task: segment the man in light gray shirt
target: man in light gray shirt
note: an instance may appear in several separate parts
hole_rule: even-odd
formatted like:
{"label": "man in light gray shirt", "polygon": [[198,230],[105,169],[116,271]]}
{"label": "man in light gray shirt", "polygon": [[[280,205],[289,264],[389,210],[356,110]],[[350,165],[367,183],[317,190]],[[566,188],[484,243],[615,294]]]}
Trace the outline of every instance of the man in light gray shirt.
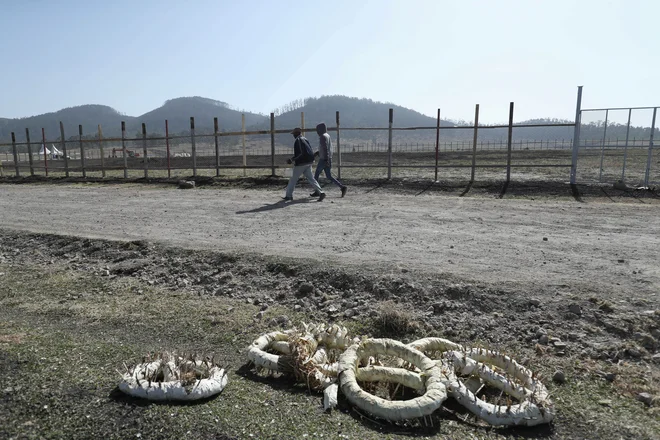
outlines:
{"label": "man in light gray shirt", "polygon": [[[333,177],[331,172],[332,158],[332,149],[331,138],[327,131],[327,127],[325,123],[321,123],[316,126],[317,133],[319,136],[319,148],[315,155],[319,158],[315,174],[315,180],[318,180],[322,170],[324,171],[326,176],[329,180],[340,188],[341,192],[341,197],[344,197],[347,191],[347,186],[343,184],[334,177]],[[317,192],[313,192],[311,196],[318,196]]]}

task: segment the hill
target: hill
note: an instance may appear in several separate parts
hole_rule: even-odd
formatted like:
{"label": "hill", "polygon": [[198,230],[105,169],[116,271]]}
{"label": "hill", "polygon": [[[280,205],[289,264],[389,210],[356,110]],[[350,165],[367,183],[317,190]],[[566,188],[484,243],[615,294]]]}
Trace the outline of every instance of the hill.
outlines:
{"label": "hill", "polygon": [[102,125],[105,135],[116,134],[120,132],[121,121],[125,120],[129,124],[134,124],[135,118],[123,115],[113,108],[102,105],[83,105],[63,109],[58,111],[25,118],[7,119],[0,119],[0,138],[2,143],[10,141],[11,132],[15,132],[17,141],[21,142],[25,140],[25,129],[29,128],[32,141],[41,139],[41,128],[45,129],[46,137],[52,140],[60,137],[60,130],[59,121],[63,122],[65,134],[67,138],[78,135],[78,127],[81,123],[85,134],[96,134],[98,124]]}
{"label": "hill", "polygon": [[[294,101],[276,110],[275,124],[277,128],[293,128],[301,125],[301,112],[305,112],[305,124],[307,129],[314,133],[314,127],[320,122],[324,122],[329,126],[336,126],[336,112],[340,111],[340,127],[363,127],[388,128],[389,108],[394,110],[393,127],[407,127],[416,126],[435,127],[437,123],[436,118],[430,117],[411,109],[389,103],[385,103],[363,98],[356,98],[339,95],[333,95]],[[342,138],[349,140],[372,140],[381,142],[387,139],[387,131],[347,131],[342,132]],[[435,131],[410,131],[405,133],[408,139],[413,140],[435,136]],[[441,127],[455,126],[453,122],[442,120]],[[253,128],[266,129],[267,125],[261,125]],[[286,140],[284,136],[278,136],[278,141]]]}
{"label": "hill", "polygon": [[[223,102],[201,97],[183,97],[166,101],[163,106],[142,115],[137,118],[139,122],[135,129],[140,129],[140,124],[145,123],[149,132],[164,133],[164,120],[168,120],[169,130],[171,133],[190,132],[190,117],[195,117],[195,132],[213,132],[213,118],[218,117],[220,131],[240,131],[242,122],[242,112],[230,108],[229,104]],[[268,120],[266,116],[245,111],[246,127],[258,124],[263,124]]]}
{"label": "hill", "polygon": [[[25,118],[8,119],[0,117],[0,143],[10,142],[11,132],[15,132],[17,140],[22,143],[25,139],[25,127],[29,128],[32,140],[41,139],[41,127],[45,129],[47,139],[54,140],[60,137],[59,121],[63,121],[66,138],[78,137],[78,124],[83,126],[84,136],[96,136],[98,124],[102,126],[104,136],[121,136],[121,121],[126,121],[127,136],[132,137],[141,130],[141,124],[145,123],[149,132],[163,134],[165,130],[165,120],[168,120],[170,133],[190,132],[190,116],[195,117],[196,131],[209,133],[213,131],[213,118],[218,116],[221,131],[240,131],[242,112],[233,109],[226,103],[202,97],[183,97],[166,101],[163,106],[136,117],[124,115],[110,107],[102,105],[85,105],[67,108],[58,111]],[[262,123],[269,118],[262,115],[246,112],[246,126]]]}

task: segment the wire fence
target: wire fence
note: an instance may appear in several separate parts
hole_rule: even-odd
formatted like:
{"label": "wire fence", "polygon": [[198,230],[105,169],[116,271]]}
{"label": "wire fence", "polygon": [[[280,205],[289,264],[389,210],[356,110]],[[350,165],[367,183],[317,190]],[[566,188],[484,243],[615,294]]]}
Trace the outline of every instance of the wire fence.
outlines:
{"label": "wire fence", "polygon": [[[642,161],[634,159],[645,155],[652,139],[609,137],[577,138],[579,143],[574,149],[576,123],[528,124],[514,123],[512,102],[508,125],[479,125],[479,105],[475,109],[475,119],[472,125],[454,126],[441,126],[439,110],[436,126],[416,127],[393,127],[394,111],[390,108],[387,123],[379,127],[345,127],[340,124],[340,113],[336,112],[336,124],[328,129],[332,136],[334,156],[333,169],[339,178],[357,179],[378,177],[447,180],[465,179],[470,180],[553,180],[566,181],[580,160],[581,177],[591,181],[603,168],[603,157],[620,155],[625,151],[631,176],[640,176],[640,171],[631,169],[642,165]],[[265,175],[277,176],[285,174],[287,158],[292,156],[292,127],[276,129],[274,113],[270,116],[270,129],[248,131],[218,132],[218,118],[214,118],[214,132],[196,132],[194,118],[190,118],[189,133],[171,135],[165,120],[165,135],[147,134],[147,127],[142,123],[142,136],[128,137],[123,123],[120,137],[104,137],[99,125],[95,135],[83,135],[83,127],[79,125],[78,136],[67,138],[61,122],[59,136],[47,135],[43,129],[36,135],[26,130],[24,141],[18,143],[13,132],[11,142],[0,143],[0,175],[7,176],[43,175],[56,177],[78,175],[85,177],[156,177]],[[421,134],[432,141],[411,141],[413,132],[418,140]],[[656,180],[657,170],[650,173],[651,181]],[[301,123],[304,128],[305,118],[301,111]],[[539,133],[545,134],[546,139],[539,139]]]}

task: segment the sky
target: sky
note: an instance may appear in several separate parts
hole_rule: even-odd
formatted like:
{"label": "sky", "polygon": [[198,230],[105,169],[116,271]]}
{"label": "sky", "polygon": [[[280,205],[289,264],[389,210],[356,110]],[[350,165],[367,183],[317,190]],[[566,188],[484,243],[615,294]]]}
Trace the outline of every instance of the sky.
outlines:
{"label": "sky", "polygon": [[515,121],[539,117],[575,118],[577,86],[584,86],[582,108],[645,106],[660,105],[660,2],[653,0],[335,0],[328,2],[285,0],[177,0],[58,0],[0,0],[0,83],[2,90],[0,117],[25,117],[83,104],[103,104],[134,117],[160,106],[168,99],[184,96],[201,96],[223,101],[240,110],[267,113],[297,98],[337,94],[399,104],[434,117],[439,107],[445,119],[473,121],[475,104],[480,104],[480,122],[495,123],[508,121],[509,102],[515,101]]}

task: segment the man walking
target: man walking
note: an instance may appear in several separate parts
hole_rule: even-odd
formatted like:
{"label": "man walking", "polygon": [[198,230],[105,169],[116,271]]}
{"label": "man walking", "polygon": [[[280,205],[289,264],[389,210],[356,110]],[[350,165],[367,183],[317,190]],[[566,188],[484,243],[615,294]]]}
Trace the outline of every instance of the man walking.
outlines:
{"label": "man walking", "polygon": [[322,201],[326,196],[319,185],[317,181],[312,174],[312,166],[314,159],[314,155],[311,146],[306,138],[302,136],[302,129],[296,128],[290,133],[295,137],[294,146],[294,156],[286,161],[289,164],[294,164],[291,177],[286,190],[286,195],[282,200],[289,201],[293,200],[293,193],[297,182],[300,176],[304,175],[307,180],[315,190],[314,194],[319,197],[318,201]]}
{"label": "man walking", "polygon": [[[344,185],[334,177],[332,176],[331,171],[332,149],[331,138],[327,131],[327,127],[325,123],[321,123],[316,126],[317,133],[319,136],[319,150],[314,154],[319,156],[319,160],[316,169],[314,178],[318,181],[321,171],[324,171],[326,176],[329,180],[340,188],[341,192],[341,197],[344,197],[347,191],[347,186]],[[316,192],[311,194],[311,196],[316,196],[320,195]]]}

